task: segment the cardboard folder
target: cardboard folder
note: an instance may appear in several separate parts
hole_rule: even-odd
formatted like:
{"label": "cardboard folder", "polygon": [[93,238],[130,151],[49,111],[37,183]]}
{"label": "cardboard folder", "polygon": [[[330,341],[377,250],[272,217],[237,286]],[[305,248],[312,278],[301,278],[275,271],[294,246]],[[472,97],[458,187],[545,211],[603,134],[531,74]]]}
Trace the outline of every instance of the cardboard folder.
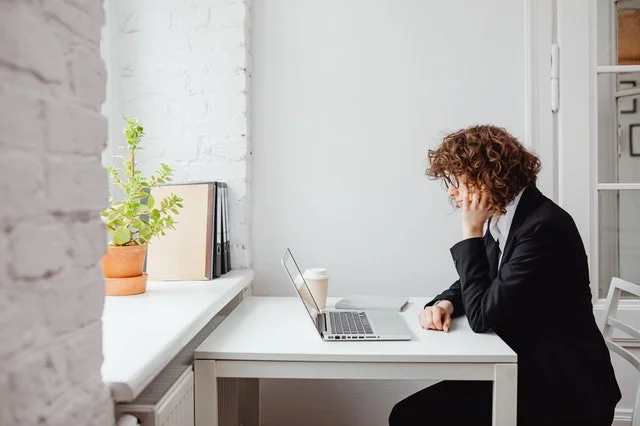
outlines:
{"label": "cardboard folder", "polygon": [[214,278],[215,252],[214,246],[215,224],[215,182],[209,183],[198,183],[156,186],[150,189],[158,209],[162,199],[173,194],[183,199],[183,208],[179,209],[179,215],[172,215],[176,222],[175,229],[166,230],[164,236],[154,237],[150,242],[148,248],[146,269],[150,280],[210,280]]}

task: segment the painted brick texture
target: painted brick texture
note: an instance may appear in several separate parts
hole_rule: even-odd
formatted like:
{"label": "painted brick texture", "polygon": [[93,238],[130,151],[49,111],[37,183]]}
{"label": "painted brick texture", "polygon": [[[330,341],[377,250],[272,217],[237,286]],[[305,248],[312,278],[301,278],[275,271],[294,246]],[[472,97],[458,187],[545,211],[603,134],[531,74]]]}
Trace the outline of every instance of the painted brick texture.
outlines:
{"label": "painted brick texture", "polygon": [[5,0],[0,3],[0,363],[0,425],[112,425],[114,421],[110,394],[101,381],[103,284],[99,261],[105,249],[106,237],[98,212],[106,205],[107,179],[99,158],[107,139],[107,121],[99,112],[103,101],[106,74],[99,50],[101,26],[104,22],[102,0],[21,1]]}
{"label": "painted brick texture", "polygon": [[[131,0],[126,2],[112,2],[110,29],[112,33],[110,55],[114,72],[109,98],[114,105],[113,113],[138,117],[145,127],[144,151],[139,154],[140,169],[147,173],[154,171],[162,161],[168,164],[175,170],[174,183],[221,180],[229,183],[230,232],[233,268],[248,268],[251,262],[249,250],[250,220],[249,186],[250,148],[248,100],[250,73],[250,3],[246,0],[190,0],[183,2],[164,0]],[[123,153],[117,149],[125,144],[119,125],[111,131],[111,143],[117,156]]]}

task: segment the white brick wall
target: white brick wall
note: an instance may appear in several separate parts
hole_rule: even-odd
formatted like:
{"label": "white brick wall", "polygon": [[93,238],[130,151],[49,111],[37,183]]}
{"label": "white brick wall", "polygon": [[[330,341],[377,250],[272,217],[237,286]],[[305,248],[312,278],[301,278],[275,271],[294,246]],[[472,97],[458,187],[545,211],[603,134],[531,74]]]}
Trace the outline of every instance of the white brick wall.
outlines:
{"label": "white brick wall", "polygon": [[[250,146],[248,108],[250,7],[249,0],[130,0],[126,2],[110,1],[109,22],[110,35],[107,61],[113,73],[109,86],[110,114],[115,118],[123,114],[138,117],[144,126],[147,134],[139,158],[141,171],[148,173],[154,171],[161,162],[167,162],[175,171],[174,183],[221,180],[229,183],[230,234],[232,249],[232,268],[250,267],[249,239],[250,231],[249,174]],[[121,154],[117,148],[125,144],[121,130],[122,122],[118,119],[111,124],[110,143],[117,155]]]}
{"label": "white brick wall", "polygon": [[105,73],[99,53],[100,30],[104,19],[101,0],[24,1],[4,0],[0,5],[0,425],[113,425],[113,410],[108,391],[101,381],[103,285],[99,262],[105,248],[105,231],[97,213],[106,205],[107,178],[99,159],[107,138],[107,123],[99,111],[104,97]]}

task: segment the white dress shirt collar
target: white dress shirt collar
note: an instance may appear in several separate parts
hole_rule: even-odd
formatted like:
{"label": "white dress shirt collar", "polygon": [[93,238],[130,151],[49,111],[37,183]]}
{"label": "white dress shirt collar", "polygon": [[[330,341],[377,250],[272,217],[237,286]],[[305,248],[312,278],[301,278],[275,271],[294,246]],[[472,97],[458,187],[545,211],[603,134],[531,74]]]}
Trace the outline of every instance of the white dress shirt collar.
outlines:
{"label": "white dress shirt collar", "polygon": [[493,238],[499,243],[500,253],[499,265],[500,265],[502,256],[509,233],[510,229],[518,204],[525,189],[522,189],[516,196],[512,202],[507,205],[505,214],[499,216],[495,216],[490,219],[489,230]]}

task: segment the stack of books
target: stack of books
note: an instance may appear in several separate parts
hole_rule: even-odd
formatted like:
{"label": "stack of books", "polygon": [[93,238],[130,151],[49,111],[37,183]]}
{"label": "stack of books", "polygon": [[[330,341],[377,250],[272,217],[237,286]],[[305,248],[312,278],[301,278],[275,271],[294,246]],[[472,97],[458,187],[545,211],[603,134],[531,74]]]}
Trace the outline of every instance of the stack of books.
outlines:
{"label": "stack of books", "polygon": [[226,182],[204,182],[185,184],[171,184],[152,187],[151,193],[157,203],[173,194],[183,199],[179,214],[172,216],[176,222],[175,229],[165,230],[165,235],[157,237],[150,241],[147,252],[146,269],[150,280],[211,280],[221,276],[231,270],[229,236],[228,202],[228,190]]}

